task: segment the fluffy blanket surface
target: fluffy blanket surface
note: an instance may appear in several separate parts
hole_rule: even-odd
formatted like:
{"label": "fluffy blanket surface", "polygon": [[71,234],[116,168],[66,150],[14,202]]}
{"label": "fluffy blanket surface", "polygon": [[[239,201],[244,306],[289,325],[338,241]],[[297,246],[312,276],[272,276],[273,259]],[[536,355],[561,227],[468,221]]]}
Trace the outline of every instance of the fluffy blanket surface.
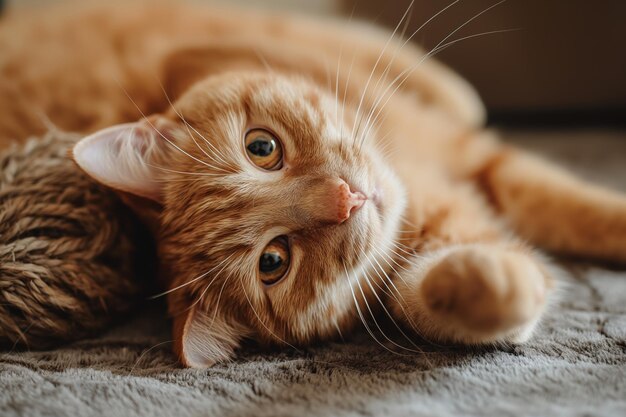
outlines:
{"label": "fluffy blanket surface", "polygon": [[[5,351],[0,353],[0,416],[144,416],[342,416],[365,415],[383,416],[514,415],[584,415],[613,416],[626,415],[626,272],[584,263],[565,263],[561,298],[544,321],[538,334],[525,345],[505,349],[471,350],[423,345],[424,354],[393,354],[364,334],[358,334],[350,341],[313,347],[302,351],[264,352],[249,346],[234,362],[203,370],[182,369],[176,364],[171,352],[169,329],[163,306],[153,304],[97,338],[80,341],[58,349],[46,351]],[[594,135],[595,144],[591,149],[585,140],[553,138],[547,148],[540,139],[524,141],[528,146],[563,155],[584,175],[598,176],[596,171],[586,171],[585,167],[603,165],[606,182],[623,187],[626,183],[624,163],[626,142],[601,135]]]}

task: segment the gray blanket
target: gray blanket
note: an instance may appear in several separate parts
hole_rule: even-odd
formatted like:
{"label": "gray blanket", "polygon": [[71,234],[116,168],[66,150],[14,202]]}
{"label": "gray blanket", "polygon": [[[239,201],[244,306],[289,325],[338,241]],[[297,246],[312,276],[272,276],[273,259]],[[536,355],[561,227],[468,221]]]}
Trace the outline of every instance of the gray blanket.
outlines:
{"label": "gray blanket", "polygon": [[[560,300],[544,320],[540,330],[530,342],[518,347],[483,350],[473,350],[422,345],[423,354],[393,353],[374,342],[368,335],[358,334],[344,343],[335,343],[297,351],[265,352],[251,346],[244,349],[235,361],[206,370],[181,369],[172,357],[168,323],[161,304],[152,305],[100,337],[79,342],[57,350],[40,352],[0,352],[0,416],[137,416],[144,415],[167,416],[325,416],[372,415],[376,416],[519,415],[583,415],[626,416],[626,273],[588,264],[570,262],[562,265],[565,271]],[[598,178],[596,170],[585,172],[585,166],[603,166],[607,181],[619,186],[616,177],[626,184],[626,169],[623,165],[626,141],[613,140],[596,134],[594,150],[601,149],[605,157],[590,164],[586,141],[551,141],[549,147],[527,140],[526,145],[566,155],[584,176],[590,172]]]}

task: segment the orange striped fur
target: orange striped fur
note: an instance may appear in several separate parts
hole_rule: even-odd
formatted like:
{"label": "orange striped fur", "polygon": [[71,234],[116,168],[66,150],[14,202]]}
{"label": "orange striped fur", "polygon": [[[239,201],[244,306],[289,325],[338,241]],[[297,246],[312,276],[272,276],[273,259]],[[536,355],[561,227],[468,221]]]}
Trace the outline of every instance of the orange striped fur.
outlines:
{"label": "orange striped fur", "polygon": [[[154,230],[174,324],[176,351],[185,366],[204,367],[231,358],[244,337],[266,344],[293,347],[336,337],[367,321],[369,329],[377,329],[373,320],[388,315],[409,338],[421,336],[434,341],[481,344],[522,342],[531,335],[553,293],[554,281],[545,262],[525,241],[553,251],[614,261],[626,262],[626,198],[577,179],[540,159],[503,145],[482,127],[485,112],[474,91],[460,78],[416,47],[366,25],[164,3],[147,7],[141,4],[125,7],[95,6],[54,9],[32,14],[9,14],[0,24],[0,108],[0,139],[3,144],[45,131],[48,120],[60,128],[91,134],[110,126],[134,122],[145,143],[129,150],[140,153],[145,165],[133,167],[132,157],[125,162],[129,174],[145,181],[125,184],[124,176],[112,177],[81,154],[96,144],[102,152],[119,152],[97,133],[74,150],[78,162],[97,179],[119,190]],[[284,166],[278,171],[264,172],[252,165],[242,144],[246,130],[259,125],[274,132],[284,147]],[[290,237],[291,263],[286,277],[268,288],[259,280],[259,258],[267,243],[280,234]],[[327,184],[340,179],[369,199],[345,221],[332,223],[320,214],[332,203]],[[148,206],[132,194],[154,200]]]}

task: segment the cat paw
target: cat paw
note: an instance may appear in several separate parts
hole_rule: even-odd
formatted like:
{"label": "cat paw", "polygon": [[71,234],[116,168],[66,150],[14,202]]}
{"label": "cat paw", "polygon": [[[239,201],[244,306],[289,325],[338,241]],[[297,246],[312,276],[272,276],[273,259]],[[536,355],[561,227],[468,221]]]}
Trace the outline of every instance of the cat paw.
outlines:
{"label": "cat paw", "polygon": [[479,342],[499,339],[495,335],[522,328],[527,324],[534,323],[544,308],[546,297],[546,278],[539,266],[530,256],[520,252],[485,246],[471,246],[453,251],[440,260],[426,275],[421,286],[421,298],[432,316],[445,322],[447,328],[454,328],[458,330],[452,338],[458,341]]}

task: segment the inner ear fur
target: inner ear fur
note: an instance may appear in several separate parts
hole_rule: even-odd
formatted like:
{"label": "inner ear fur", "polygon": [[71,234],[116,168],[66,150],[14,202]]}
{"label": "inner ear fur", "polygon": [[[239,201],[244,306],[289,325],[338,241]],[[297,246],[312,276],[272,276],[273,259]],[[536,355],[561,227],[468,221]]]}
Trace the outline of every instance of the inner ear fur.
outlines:
{"label": "inner ear fur", "polygon": [[153,233],[157,230],[161,210],[162,192],[162,183],[159,179],[158,167],[166,164],[170,143],[175,141],[176,131],[180,128],[180,124],[160,115],[154,115],[137,122],[117,125],[92,133],[75,144],[70,155],[81,169],[95,180],[113,189],[130,208],[140,217]]}
{"label": "inner ear fur", "polygon": [[236,349],[240,346],[241,340],[249,335],[249,330],[235,319],[226,315],[220,311],[205,312],[199,305],[194,305],[190,308],[188,307],[182,312],[173,317],[173,328],[174,350],[180,361],[184,366],[194,368],[206,368],[233,359]]}

